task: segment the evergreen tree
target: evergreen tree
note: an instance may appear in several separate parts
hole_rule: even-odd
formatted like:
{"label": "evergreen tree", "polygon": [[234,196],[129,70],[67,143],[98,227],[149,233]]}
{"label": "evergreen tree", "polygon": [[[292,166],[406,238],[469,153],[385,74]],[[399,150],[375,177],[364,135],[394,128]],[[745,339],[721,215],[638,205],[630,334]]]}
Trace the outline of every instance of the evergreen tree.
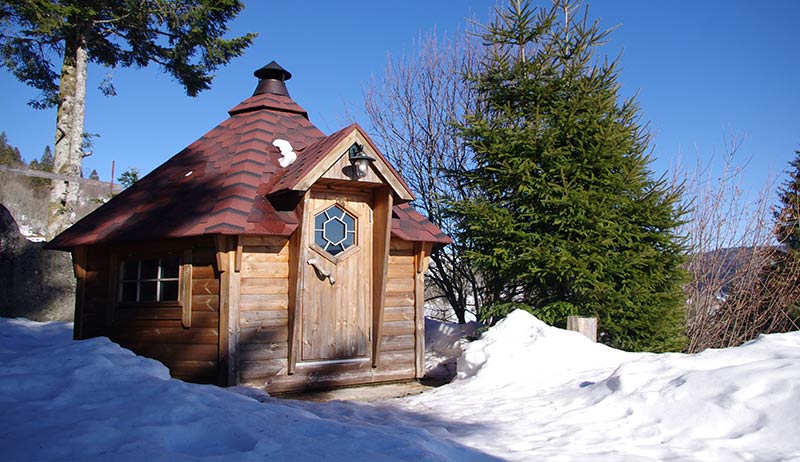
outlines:
{"label": "evergreen tree", "polygon": [[774,293],[779,295],[778,299],[783,300],[781,313],[785,313],[785,318],[775,325],[781,326],[774,331],[787,331],[797,329],[800,324],[800,151],[795,151],[795,158],[790,164],[789,179],[782,187],[779,194],[780,205],[775,212],[775,235],[778,241],[782,244],[783,248],[773,270],[777,274],[771,278],[775,281],[771,285]]}
{"label": "evergreen tree", "polygon": [[[53,171],[53,157],[52,152],[49,146],[46,146],[40,159],[31,161],[29,165],[29,169],[52,173]],[[52,180],[47,178],[37,177],[30,177],[30,184],[37,190],[43,190],[50,187],[52,184]]]}
{"label": "evergreen tree", "polygon": [[140,170],[135,167],[130,167],[120,175],[117,179],[122,188],[122,189],[126,189],[132,185],[139,180]]}
{"label": "evergreen tree", "polygon": [[98,172],[97,173],[96,169],[94,169],[90,172],[89,179],[93,180],[98,181],[100,180]]}
{"label": "evergreen tree", "polygon": [[52,173],[54,169],[54,160],[52,152],[49,146],[46,146],[41,157],[39,161],[39,170]]}
{"label": "evergreen tree", "polygon": [[0,132],[0,165],[3,165],[11,167],[20,167],[24,165],[24,161],[18,148],[8,144],[7,136],[5,132]]}
{"label": "evergreen tree", "polygon": [[486,274],[491,309],[482,315],[486,320],[498,317],[517,307],[527,309],[545,321],[564,326],[567,315],[586,315],[599,317],[600,340],[617,348],[662,351],[681,349],[684,341],[683,295],[680,287],[686,276],[681,268],[685,252],[677,230],[684,212],[679,205],[681,191],[670,188],[664,179],[654,179],[649,167],[648,137],[634,99],[620,101],[617,62],[599,61],[594,53],[609,33],[585,18],[572,19],[576,3],[557,3],[550,9],[535,9],[528,1],[513,0],[508,8],[498,11],[482,37],[489,51],[483,67],[468,77],[479,94],[479,109],[470,114],[462,131],[475,154],[475,167],[458,173],[474,194],[471,199],[453,203],[453,212],[461,224],[462,238],[471,244],[470,260]]}
{"label": "evergreen tree", "polygon": [[781,188],[779,197],[780,204],[774,213],[776,222],[775,231],[775,235],[778,241],[784,245],[790,251],[794,253],[800,252],[800,158],[800,151],[795,151],[796,157],[789,165],[794,169],[789,172],[790,178]]}

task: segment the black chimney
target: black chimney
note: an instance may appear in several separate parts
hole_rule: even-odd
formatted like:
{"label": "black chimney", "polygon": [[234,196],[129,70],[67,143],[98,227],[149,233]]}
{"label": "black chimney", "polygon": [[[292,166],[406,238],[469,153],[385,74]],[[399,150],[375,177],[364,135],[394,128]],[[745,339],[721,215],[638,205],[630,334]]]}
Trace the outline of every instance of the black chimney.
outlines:
{"label": "black chimney", "polygon": [[284,69],[274,61],[270,63],[254,72],[255,77],[259,78],[259,82],[253,96],[261,94],[275,94],[289,97],[289,93],[284,81],[291,79],[291,73]]}

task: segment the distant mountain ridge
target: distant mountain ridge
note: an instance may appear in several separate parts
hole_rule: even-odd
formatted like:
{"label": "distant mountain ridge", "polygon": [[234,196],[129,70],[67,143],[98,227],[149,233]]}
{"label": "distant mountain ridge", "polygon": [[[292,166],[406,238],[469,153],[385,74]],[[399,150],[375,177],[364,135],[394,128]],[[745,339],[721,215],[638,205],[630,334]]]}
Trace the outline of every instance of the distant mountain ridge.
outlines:
{"label": "distant mountain ridge", "polygon": [[770,253],[780,251],[779,246],[743,246],[739,247],[725,248],[693,255],[687,265],[687,270],[692,274],[693,278],[701,288],[707,285],[720,285],[721,296],[726,295],[730,282],[734,280],[742,269],[748,269],[754,267],[762,268],[765,257],[765,251]]}

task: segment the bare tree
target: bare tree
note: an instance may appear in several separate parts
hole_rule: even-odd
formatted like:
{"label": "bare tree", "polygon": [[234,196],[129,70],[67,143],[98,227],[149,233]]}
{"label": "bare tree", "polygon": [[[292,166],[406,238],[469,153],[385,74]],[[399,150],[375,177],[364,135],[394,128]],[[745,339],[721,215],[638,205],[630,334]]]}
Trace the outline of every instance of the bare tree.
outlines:
{"label": "bare tree", "polygon": [[481,304],[479,285],[480,279],[464,260],[465,247],[458,241],[454,224],[447,216],[446,201],[463,198],[465,192],[448,173],[462,168],[472,162],[471,154],[460,135],[458,124],[462,122],[464,114],[475,102],[475,96],[462,77],[465,71],[475,65],[477,49],[469,35],[438,39],[435,32],[422,38],[415,52],[395,58],[389,57],[385,72],[381,79],[372,79],[364,92],[366,110],[370,120],[371,130],[382,150],[402,175],[417,197],[414,205],[454,239],[454,243],[433,255],[428,279],[434,286],[432,298],[443,298],[448,302],[459,322],[464,323],[468,312],[477,316]]}
{"label": "bare tree", "polygon": [[[780,273],[772,270],[784,251],[773,236],[771,200],[776,178],[771,177],[754,197],[747,194],[741,184],[746,174],[747,163],[739,164],[738,153],[742,143],[735,135],[726,138],[722,171],[713,171],[711,164],[698,161],[693,172],[689,173],[683,167],[675,182],[684,182],[687,198],[691,201],[685,232],[692,253],[687,268],[692,279],[686,286],[688,351],[695,352],[706,349],[738,345],[760,334],[787,330],[794,325],[785,309],[797,292]],[[788,274],[796,274],[800,268],[788,268]]]}

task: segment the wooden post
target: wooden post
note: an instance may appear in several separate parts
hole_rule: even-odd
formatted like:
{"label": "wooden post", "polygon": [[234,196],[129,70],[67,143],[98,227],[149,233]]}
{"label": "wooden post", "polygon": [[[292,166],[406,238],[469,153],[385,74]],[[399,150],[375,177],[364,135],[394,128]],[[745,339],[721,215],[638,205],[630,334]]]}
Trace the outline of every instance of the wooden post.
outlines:
{"label": "wooden post", "polygon": [[118,295],[117,291],[119,286],[118,278],[119,274],[119,260],[115,252],[109,258],[109,269],[108,292],[110,299],[110,303],[106,309],[105,318],[105,327],[109,328],[112,327],[116,314],[118,299]]}
{"label": "wooden post", "polygon": [[287,372],[290,376],[295,373],[297,360],[301,347],[302,304],[304,287],[303,269],[304,271],[303,249],[308,245],[306,223],[310,218],[306,216],[310,194],[307,190],[302,199],[300,211],[301,218],[300,223],[291,237],[289,243],[289,282],[288,315],[288,359]]}
{"label": "wooden post", "polygon": [[182,307],[182,327],[186,329],[191,328],[192,314],[192,275],[193,271],[192,258],[192,253],[191,249],[185,249],[183,255],[182,262],[181,262],[179,279],[180,283],[179,300]]}
{"label": "wooden post", "polygon": [[372,327],[371,331],[372,339],[372,368],[380,367],[380,357],[383,327],[390,242],[393,199],[391,191],[387,188],[381,188],[375,193],[373,203],[374,218],[372,226],[373,234],[372,273],[373,288],[372,311]]}
{"label": "wooden post", "polygon": [[74,320],[73,339],[78,340],[83,339],[84,310],[85,298],[85,288],[86,282],[88,261],[87,256],[87,246],[81,246],[75,248],[72,253],[74,274],[76,279],[76,286],[75,307]]}
{"label": "wooden post", "polygon": [[111,177],[110,184],[109,189],[110,187],[109,193],[109,197],[112,197],[113,195],[114,178],[115,172],[115,162],[116,161],[112,160],[111,169]]}
{"label": "wooden post", "polygon": [[230,386],[238,385],[238,364],[237,359],[239,332],[239,290],[240,274],[235,271],[237,242],[236,237],[219,235],[215,238],[217,268],[220,273],[220,319],[219,358],[221,381]]}
{"label": "wooden post", "polygon": [[576,331],[587,337],[594,342],[597,342],[597,318],[591,317],[569,316],[567,322],[567,330]]}
{"label": "wooden post", "polygon": [[415,340],[415,375],[418,379],[423,377],[425,372],[425,362],[424,307],[424,297],[425,287],[424,276],[427,271],[433,244],[429,242],[418,242],[416,246],[415,303],[415,328],[414,332]]}
{"label": "wooden post", "polygon": [[228,385],[238,385],[239,381],[239,365],[238,361],[239,355],[240,320],[239,309],[240,283],[240,272],[235,269],[237,257],[236,256],[235,245],[228,253],[229,261],[228,266],[229,270],[227,274],[228,276],[228,352]]}

